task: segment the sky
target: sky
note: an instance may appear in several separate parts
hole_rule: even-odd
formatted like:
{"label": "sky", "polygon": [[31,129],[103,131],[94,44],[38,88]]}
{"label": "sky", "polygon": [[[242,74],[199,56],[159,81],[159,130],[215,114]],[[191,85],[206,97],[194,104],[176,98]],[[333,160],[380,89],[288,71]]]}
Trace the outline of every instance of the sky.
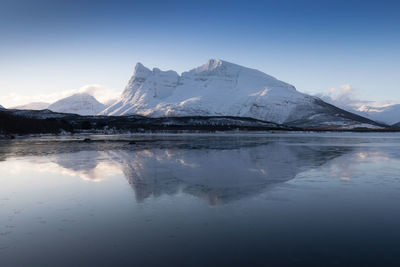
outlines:
{"label": "sky", "polygon": [[119,96],[133,72],[135,64],[139,62],[150,68],[157,67],[164,70],[173,69],[180,73],[201,65],[211,58],[218,58],[244,66],[258,69],[295,86],[301,92],[336,97],[349,94],[355,99],[400,103],[400,1],[338,1],[331,0],[305,1],[301,0],[259,1],[208,1],[149,1],[110,1],[0,0],[0,105],[9,107],[34,101],[52,101],[74,92],[98,88],[97,96],[103,100]]}

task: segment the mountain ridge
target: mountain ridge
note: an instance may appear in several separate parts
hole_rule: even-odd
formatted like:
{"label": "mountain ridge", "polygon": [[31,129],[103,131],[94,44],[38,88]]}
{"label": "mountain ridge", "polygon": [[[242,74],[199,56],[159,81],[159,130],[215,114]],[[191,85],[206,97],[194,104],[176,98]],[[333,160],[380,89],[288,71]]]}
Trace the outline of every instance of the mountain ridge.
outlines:
{"label": "mountain ridge", "polygon": [[30,102],[30,103],[22,105],[15,106],[10,108],[10,109],[14,109],[31,110],[43,110],[48,108],[51,104],[46,102]]}

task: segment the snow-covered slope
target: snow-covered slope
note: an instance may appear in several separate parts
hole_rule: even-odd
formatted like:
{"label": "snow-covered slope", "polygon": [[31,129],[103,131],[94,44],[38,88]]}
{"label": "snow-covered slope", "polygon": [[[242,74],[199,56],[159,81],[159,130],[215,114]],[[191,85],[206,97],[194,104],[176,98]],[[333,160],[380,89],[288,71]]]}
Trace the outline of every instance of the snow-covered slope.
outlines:
{"label": "snow-covered slope", "polygon": [[16,106],[11,108],[12,109],[29,110],[43,110],[48,108],[50,104],[51,103],[41,102],[34,102],[30,103],[23,105]]}
{"label": "snow-covered slope", "polygon": [[361,107],[357,109],[357,113],[363,116],[379,122],[385,123],[389,125],[395,124],[396,123],[400,121],[400,104],[394,104],[390,105],[387,105],[379,107],[367,106],[361,106]]}
{"label": "snow-covered slope", "polygon": [[102,103],[106,106],[107,107],[108,107],[112,105],[119,100],[117,99],[110,99]]}
{"label": "snow-covered slope", "polygon": [[78,93],[80,94],[75,94],[69,97],[67,97],[57,101],[49,106],[48,107],[49,110],[56,112],[68,113],[72,113],[82,115],[95,115],[104,110],[106,106],[98,101],[92,96],[88,94],[84,93]]}
{"label": "snow-covered slope", "polygon": [[0,109],[6,109],[4,107],[0,105]]}
{"label": "snow-covered slope", "polygon": [[345,127],[369,124],[374,122],[337,108],[324,102],[318,98],[298,92],[295,87],[257,70],[244,67],[217,59],[211,59],[204,65],[179,75],[174,71],[162,71],[156,68],[150,70],[139,63],[135,66],[135,71],[119,100],[101,113],[107,115],[118,115],[137,114],[154,117],[167,116],[190,116],[197,115],[208,116],[212,115],[227,116],[244,116],[282,124],[306,127]]}

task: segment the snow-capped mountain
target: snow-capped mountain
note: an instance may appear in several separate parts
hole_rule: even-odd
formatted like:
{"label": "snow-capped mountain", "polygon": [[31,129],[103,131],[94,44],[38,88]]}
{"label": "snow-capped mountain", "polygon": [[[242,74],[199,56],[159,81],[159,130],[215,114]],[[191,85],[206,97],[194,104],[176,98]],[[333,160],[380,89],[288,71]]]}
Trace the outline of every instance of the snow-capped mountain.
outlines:
{"label": "snow-capped mountain", "polygon": [[0,109],[6,109],[4,107],[0,105]]}
{"label": "snow-capped mountain", "polygon": [[43,110],[48,108],[50,104],[51,103],[41,102],[34,102],[30,103],[23,105],[16,106],[11,108],[12,109],[29,110]]}
{"label": "snow-capped mountain", "polygon": [[391,125],[396,123],[400,121],[400,104],[393,104],[391,105],[387,105],[378,107],[370,106],[361,106],[361,107],[357,109],[357,113],[362,116],[369,118],[373,120]]}
{"label": "snow-capped mountain", "polygon": [[103,110],[107,107],[116,102],[116,99],[110,100],[103,104],[99,102],[96,98],[91,95],[87,93],[78,93],[69,97],[63,98],[51,104],[44,102],[34,102],[23,105],[16,106],[9,109],[28,110],[41,110],[48,109],[55,112],[72,113],[83,115],[95,115]]}
{"label": "snow-capped mountain", "polygon": [[80,93],[61,99],[48,106],[48,109],[55,112],[68,113],[83,115],[95,115],[104,110],[106,106],[98,101],[92,96],[86,93]]}
{"label": "snow-capped mountain", "polygon": [[237,116],[250,117],[282,124],[305,127],[375,127],[377,124],[370,120],[338,108],[325,102],[318,98],[297,91],[294,86],[290,85],[262,72],[217,59],[212,59],[203,65],[180,75],[174,71],[162,71],[157,68],[151,70],[138,63],[135,68],[134,73],[118,101],[99,114],[106,115],[119,115],[136,114],[154,117],[171,116],[191,116],[196,115],[209,116],[213,115],[222,116]]}

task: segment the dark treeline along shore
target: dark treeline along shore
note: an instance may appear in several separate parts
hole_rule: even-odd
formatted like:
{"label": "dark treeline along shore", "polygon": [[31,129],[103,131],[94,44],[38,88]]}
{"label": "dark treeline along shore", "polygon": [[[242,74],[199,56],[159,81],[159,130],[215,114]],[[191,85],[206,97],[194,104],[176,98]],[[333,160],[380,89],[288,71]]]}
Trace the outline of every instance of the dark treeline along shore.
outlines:
{"label": "dark treeline along shore", "polygon": [[134,132],[204,132],[227,131],[300,131],[304,130],[321,131],[364,131],[373,132],[400,131],[400,128],[393,126],[388,126],[381,129],[358,128],[346,130],[338,130],[334,128],[325,128],[321,127],[307,128],[292,127],[288,126],[246,117],[222,116],[195,116],[173,117],[151,118],[137,115],[123,116],[82,116],[74,114],[62,113],[58,113],[47,110],[36,111],[28,110],[0,110],[0,134],[4,137],[13,137],[13,135],[74,133],[99,133],[108,134]]}
{"label": "dark treeline along shore", "polygon": [[211,116],[207,117],[201,116],[153,118],[135,115],[127,116],[82,116],[74,114],[59,113],[48,111],[19,111],[15,112],[4,111],[0,111],[0,134],[6,135],[15,134],[43,134],[47,133],[54,134],[65,132],[70,133],[90,132],[97,133],[118,133],[135,132],[190,131],[208,132],[219,131],[232,131],[236,130],[251,131],[286,130],[293,130],[293,128],[273,123],[250,118],[223,116]]}

